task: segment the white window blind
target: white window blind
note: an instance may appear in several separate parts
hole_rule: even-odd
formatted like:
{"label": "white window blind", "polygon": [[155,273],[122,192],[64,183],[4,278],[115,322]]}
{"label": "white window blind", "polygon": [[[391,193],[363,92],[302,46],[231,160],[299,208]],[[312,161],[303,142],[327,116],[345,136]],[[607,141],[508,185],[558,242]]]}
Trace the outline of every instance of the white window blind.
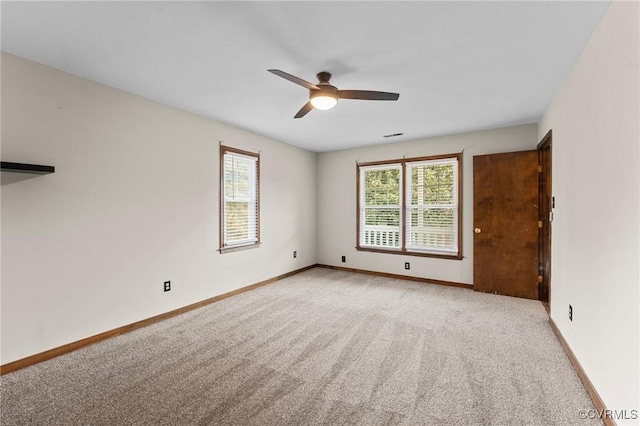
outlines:
{"label": "white window blind", "polygon": [[257,154],[243,153],[223,147],[222,152],[223,156],[222,189],[222,248],[226,248],[251,244],[259,242],[259,188],[258,176],[259,158]]}
{"label": "white window blind", "polygon": [[406,189],[406,249],[413,251],[442,252],[456,254],[458,249],[458,162],[456,158],[410,162],[406,164],[406,176],[407,182]]}
{"label": "white window blind", "polygon": [[401,248],[401,238],[402,214],[401,210],[402,182],[402,171],[400,163],[381,166],[369,166],[360,168],[360,196],[359,205],[360,209],[359,216],[359,240],[360,246],[393,249]]}

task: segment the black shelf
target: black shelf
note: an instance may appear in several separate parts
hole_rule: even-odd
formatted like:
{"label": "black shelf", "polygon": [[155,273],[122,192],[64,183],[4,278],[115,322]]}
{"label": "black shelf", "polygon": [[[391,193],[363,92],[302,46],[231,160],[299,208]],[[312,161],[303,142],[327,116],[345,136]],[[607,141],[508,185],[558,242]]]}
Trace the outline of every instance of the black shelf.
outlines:
{"label": "black shelf", "polygon": [[0,168],[2,172],[26,173],[27,174],[36,174],[40,175],[54,173],[56,168],[53,166],[30,164],[22,163],[8,162],[2,161],[0,164]]}
{"label": "black shelf", "polygon": [[55,172],[55,168],[52,166],[31,164],[10,162],[6,162],[2,161],[0,165],[1,174],[0,183],[2,186],[38,177],[44,175],[50,174]]}

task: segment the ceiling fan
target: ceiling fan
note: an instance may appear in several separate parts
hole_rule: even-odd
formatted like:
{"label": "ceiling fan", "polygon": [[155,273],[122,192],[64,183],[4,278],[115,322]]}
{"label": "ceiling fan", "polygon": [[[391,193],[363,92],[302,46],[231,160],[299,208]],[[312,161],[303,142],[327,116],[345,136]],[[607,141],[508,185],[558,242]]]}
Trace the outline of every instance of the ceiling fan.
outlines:
{"label": "ceiling fan", "polygon": [[300,78],[277,69],[269,69],[268,71],[287,80],[309,89],[309,100],[296,114],[293,118],[300,118],[304,116],[313,109],[327,110],[333,108],[339,99],[373,100],[396,101],[399,97],[399,93],[362,90],[340,90],[330,84],[331,73],[324,71],[317,74],[318,84],[313,84]]}

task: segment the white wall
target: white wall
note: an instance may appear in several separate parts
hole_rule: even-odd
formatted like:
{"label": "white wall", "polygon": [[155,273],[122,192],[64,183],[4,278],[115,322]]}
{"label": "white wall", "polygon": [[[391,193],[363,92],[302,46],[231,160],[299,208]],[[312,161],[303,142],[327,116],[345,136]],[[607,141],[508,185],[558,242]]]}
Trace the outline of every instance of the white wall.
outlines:
{"label": "white wall", "polygon": [[[316,154],[153,102],[7,54],[2,54],[2,160],[52,165],[56,167],[56,173],[2,186],[2,364],[6,363],[316,263]],[[261,248],[219,255],[219,140],[238,148],[261,152]],[[171,279],[172,291],[163,293],[163,281]],[[298,259],[293,259],[292,250],[298,250]]]}
{"label": "white wall", "polygon": [[[556,198],[555,218],[552,227],[551,315],[608,408],[616,410],[640,409],[639,398],[639,309],[640,213],[639,104],[640,4],[636,2],[613,2],[542,118],[539,129],[539,137],[553,129],[553,192]],[[568,320],[568,307],[573,306],[573,322]],[[636,419],[626,424],[638,424]]]}
{"label": "white wall", "polygon": [[[323,264],[420,277],[467,284],[473,284],[473,185],[472,164],[474,155],[535,149],[537,144],[537,124],[529,124],[498,129],[420,140],[379,145],[363,148],[318,154],[318,262]],[[417,157],[442,154],[458,153],[463,149],[463,260],[448,260],[410,256],[383,254],[356,250],[356,162],[362,162]],[[411,269],[407,271],[403,268],[405,262],[411,262]],[[341,263],[341,255],[346,255],[346,263]]]}

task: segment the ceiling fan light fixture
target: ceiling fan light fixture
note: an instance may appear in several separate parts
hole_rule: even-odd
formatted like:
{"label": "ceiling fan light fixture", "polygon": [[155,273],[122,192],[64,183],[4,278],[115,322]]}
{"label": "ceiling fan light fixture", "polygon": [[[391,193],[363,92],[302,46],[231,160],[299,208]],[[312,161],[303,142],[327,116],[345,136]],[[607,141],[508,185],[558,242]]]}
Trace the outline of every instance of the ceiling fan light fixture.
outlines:
{"label": "ceiling fan light fixture", "polygon": [[334,107],[337,103],[338,99],[337,94],[332,93],[323,91],[312,91],[310,95],[310,101],[314,108],[321,110],[328,110]]}

